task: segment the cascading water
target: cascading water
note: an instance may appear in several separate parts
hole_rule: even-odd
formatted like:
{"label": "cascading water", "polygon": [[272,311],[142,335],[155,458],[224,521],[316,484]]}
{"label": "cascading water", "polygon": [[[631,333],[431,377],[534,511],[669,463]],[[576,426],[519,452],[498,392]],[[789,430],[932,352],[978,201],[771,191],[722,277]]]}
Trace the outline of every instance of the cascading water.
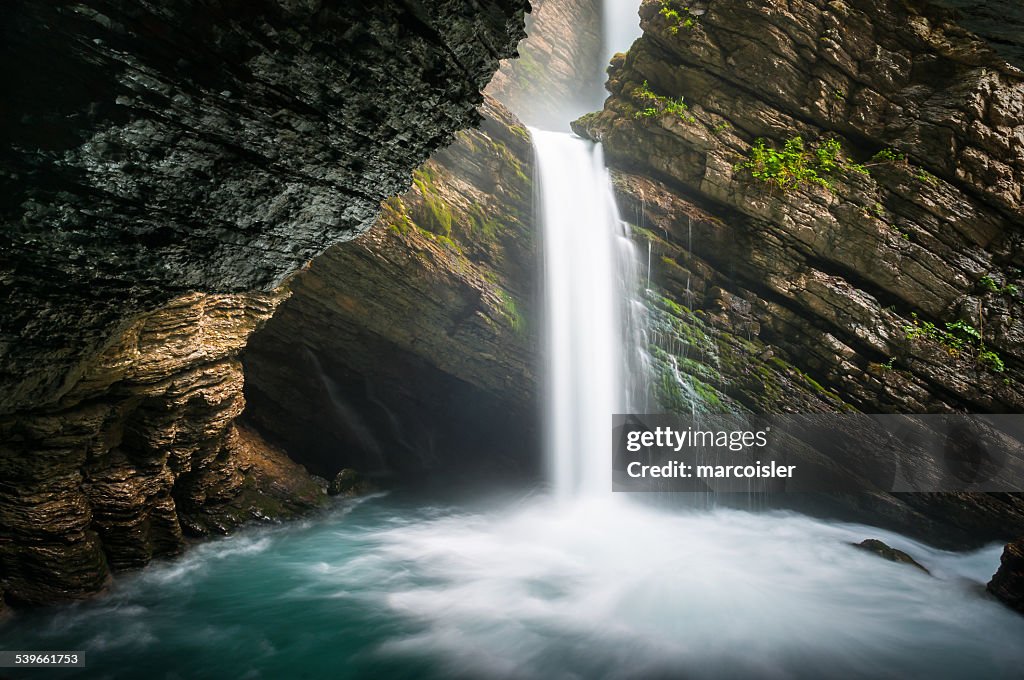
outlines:
{"label": "cascading water", "polygon": [[641,330],[636,307],[637,255],[617,211],[600,147],[567,134],[532,129],[538,179],[543,256],[547,392],[547,449],[551,483],[559,497],[610,492],[611,487],[610,428],[611,414],[642,410],[643,388],[636,383],[636,376],[643,375]]}

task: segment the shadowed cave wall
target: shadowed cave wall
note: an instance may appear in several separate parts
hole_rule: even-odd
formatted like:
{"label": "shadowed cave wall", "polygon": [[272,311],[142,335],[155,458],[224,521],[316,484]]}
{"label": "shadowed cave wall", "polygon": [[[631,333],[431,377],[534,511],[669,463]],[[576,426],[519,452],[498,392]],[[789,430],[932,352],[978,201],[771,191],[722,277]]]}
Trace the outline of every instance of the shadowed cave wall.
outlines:
{"label": "shadowed cave wall", "polygon": [[6,93],[0,123],[6,137],[0,151],[0,287],[0,587],[7,602],[42,603],[88,595],[104,588],[112,568],[135,567],[182,550],[186,535],[225,531],[249,518],[282,515],[318,504],[324,492],[301,468],[234,421],[244,408],[242,367],[236,354],[284,298],[277,288],[286,277],[333,243],[351,238],[374,222],[382,199],[408,188],[410,171],[480,116],[475,108],[500,59],[512,56],[522,31],[525,0],[484,0],[467,12],[462,5],[438,2],[128,2],[100,0],[88,3],[12,2],[6,6],[0,57]]}

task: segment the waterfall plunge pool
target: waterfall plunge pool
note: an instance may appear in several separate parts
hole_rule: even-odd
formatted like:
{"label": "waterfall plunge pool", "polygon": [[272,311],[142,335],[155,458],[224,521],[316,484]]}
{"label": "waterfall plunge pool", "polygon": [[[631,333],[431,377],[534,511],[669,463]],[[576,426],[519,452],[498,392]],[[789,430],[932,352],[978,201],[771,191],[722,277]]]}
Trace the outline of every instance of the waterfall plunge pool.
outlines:
{"label": "waterfall plunge pool", "polygon": [[[872,527],[825,522],[790,513],[667,509],[621,493],[563,503],[541,494],[513,495],[483,503],[446,501],[396,493],[340,503],[321,517],[285,525],[251,528],[233,536],[196,545],[183,558],[120,577],[108,596],[56,610],[23,613],[6,621],[0,629],[5,649],[85,650],[87,668],[63,671],[25,670],[15,677],[165,678],[792,678],[1019,677],[1024,664],[1024,619],[983,594],[983,586],[998,564],[999,546],[961,555],[939,551]],[[933,573],[889,562],[849,545],[872,536],[907,551]]]}

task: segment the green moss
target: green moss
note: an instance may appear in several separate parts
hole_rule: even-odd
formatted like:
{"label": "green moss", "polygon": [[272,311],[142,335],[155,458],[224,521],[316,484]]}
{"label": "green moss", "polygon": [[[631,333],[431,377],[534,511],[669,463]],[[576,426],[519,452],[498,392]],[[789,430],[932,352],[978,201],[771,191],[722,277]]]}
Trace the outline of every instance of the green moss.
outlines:
{"label": "green moss", "polygon": [[382,209],[381,218],[392,232],[401,235],[405,235],[412,231],[415,227],[407,212],[406,206],[400,197],[392,197],[382,203]]}
{"label": "green moss", "polygon": [[503,315],[510,328],[518,335],[522,336],[526,334],[526,323],[514,298],[502,289],[498,289],[498,295]]}
{"label": "green moss", "polygon": [[523,141],[529,144],[531,140],[530,134],[528,130],[525,126],[519,124],[515,124],[509,128],[512,133]]}

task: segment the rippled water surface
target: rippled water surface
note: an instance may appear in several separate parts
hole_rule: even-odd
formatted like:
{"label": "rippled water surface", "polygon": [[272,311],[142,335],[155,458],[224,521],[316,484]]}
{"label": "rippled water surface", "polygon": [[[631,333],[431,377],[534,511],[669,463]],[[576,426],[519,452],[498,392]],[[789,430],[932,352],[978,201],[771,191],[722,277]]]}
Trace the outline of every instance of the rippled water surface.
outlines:
{"label": "rippled water surface", "polygon": [[[346,503],[314,521],[246,531],[239,535],[198,545],[181,559],[120,578],[111,595],[87,604],[8,619],[0,629],[3,649],[85,649],[88,667],[77,678],[370,678],[491,677],[506,678],[749,677],[788,678],[1019,677],[1024,664],[1024,619],[985,596],[981,587],[998,565],[998,547],[961,555],[933,550],[874,528],[826,523],[794,514],[757,514],[731,510],[687,511],[649,508],[622,496],[560,504],[538,496],[510,497],[486,507],[472,504],[444,505],[393,495]],[[848,542],[878,537],[913,554],[933,575],[859,551]],[[25,670],[11,677],[76,677],[74,671]]]}

